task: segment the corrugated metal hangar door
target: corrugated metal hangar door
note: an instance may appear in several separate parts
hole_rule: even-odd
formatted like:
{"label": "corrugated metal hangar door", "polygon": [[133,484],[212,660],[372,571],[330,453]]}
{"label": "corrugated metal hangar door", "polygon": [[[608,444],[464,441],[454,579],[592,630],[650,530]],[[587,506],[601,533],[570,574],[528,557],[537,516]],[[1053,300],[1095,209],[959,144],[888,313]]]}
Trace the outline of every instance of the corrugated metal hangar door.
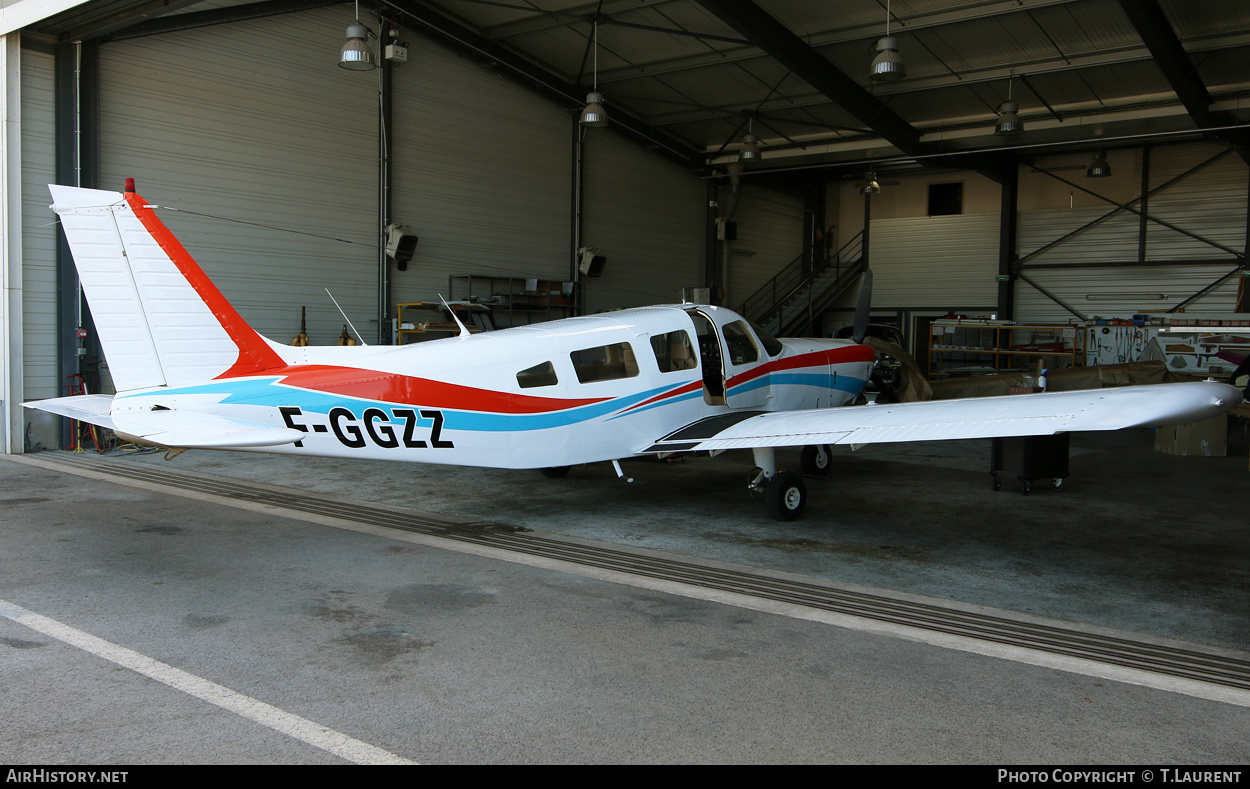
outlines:
{"label": "corrugated metal hangar door", "polygon": [[392,271],[392,302],[411,302],[466,295],[467,275],[483,278],[474,284],[473,296],[507,288],[506,282],[490,283],[489,278],[568,280],[571,266],[570,230],[572,117],[569,112],[429,40],[409,34],[409,61],[393,66],[392,222],[408,226],[419,238],[415,255],[405,271]]}
{"label": "corrugated metal hangar door", "polygon": [[[54,86],[54,55],[23,48],[21,57],[22,199],[23,312],[22,341],[24,398],[31,400],[64,395],[58,370],[56,243],[56,217],[49,208],[51,198],[46,184],[55,183]],[[51,436],[45,436],[40,440],[51,443]]]}
{"label": "corrugated metal hangar door", "polygon": [[682,287],[702,287],[705,278],[704,229],[706,222],[706,187],[699,177],[615,134],[602,129],[587,129],[584,136],[583,159],[583,204],[582,245],[599,249],[607,260],[601,277],[584,279],[586,312],[616,308],[680,302]]}
{"label": "corrugated metal hangar door", "polygon": [[[736,241],[732,242],[732,254],[728,279],[727,304],[736,308],[800,255],[803,250],[803,203],[800,198],[775,190],[751,184],[742,184],[734,216],[736,223]],[[721,204],[729,199],[722,190]]]}
{"label": "corrugated metal hangar door", "polygon": [[301,307],[308,306],[308,330],[314,344],[333,344],[344,323],[325,291],[330,290],[369,343],[377,337],[378,72],[351,72],[337,67],[337,54],[353,17],[350,5],[329,8],[106,43],[101,46],[101,188],[120,190],[126,177],[135,177],[138,192],[154,204],[171,208],[158,213],[242,315],[262,333],[279,342],[289,342],[299,329]]}

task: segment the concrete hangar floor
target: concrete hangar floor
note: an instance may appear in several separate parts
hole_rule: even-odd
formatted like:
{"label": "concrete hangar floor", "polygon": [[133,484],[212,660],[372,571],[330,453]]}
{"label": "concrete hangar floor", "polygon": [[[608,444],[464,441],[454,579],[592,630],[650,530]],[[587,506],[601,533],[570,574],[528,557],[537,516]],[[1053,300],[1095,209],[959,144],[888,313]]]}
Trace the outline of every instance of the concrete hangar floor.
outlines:
{"label": "concrete hangar floor", "polygon": [[992,490],[987,440],[871,447],[836,454],[829,477],[808,480],[809,506],[800,522],[774,523],[744,490],[751,454],[622,464],[634,483],[618,480],[608,464],[580,467],[556,480],[529,473],[198,451],[166,462],[160,454],[38,452],[0,461],[0,695],[0,762],[26,764],[278,763],[413,762],[428,764],[613,763],[1245,764],[1250,736],[1250,547],[1246,457],[1176,457],[1155,453],[1149,431],[1074,435],[1066,489]]}

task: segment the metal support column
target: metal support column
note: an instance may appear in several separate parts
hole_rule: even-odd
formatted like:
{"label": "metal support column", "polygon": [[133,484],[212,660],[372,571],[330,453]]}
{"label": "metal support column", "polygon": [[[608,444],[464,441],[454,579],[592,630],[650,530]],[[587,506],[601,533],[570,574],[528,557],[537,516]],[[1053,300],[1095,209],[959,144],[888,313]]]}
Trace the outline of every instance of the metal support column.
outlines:
{"label": "metal support column", "polygon": [[572,152],[571,182],[570,191],[571,200],[570,255],[570,279],[574,284],[573,302],[575,315],[585,314],[585,290],[579,266],[579,250],[582,245],[582,221],[584,184],[583,169],[585,130],[580,123],[580,117],[573,113],[571,130]]}
{"label": "metal support column", "polygon": [[805,278],[813,272],[821,261],[819,254],[824,242],[823,236],[826,226],[826,186],[824,177],[821,171],[817,170],[810,173],[804,196],[804,211],[802,276]]}
{"label": "metal support column", "polygon": [[[709,294],[715,294],[718,285],[717,281],[718,265],[716,221],[718,210],[718,188],[713,180],[707,180],[706,185],[706,202],[705,245],[705,285],[709,290]],[[710,295],[709,301],[715,301]]]}
{"label": "metal support column", "polygon": [[1139,263],[1145,263],[1147,252],[1147,238],[1150,188],[1149,184],[1150,172],[1151,146],[1147,145],[1143,149],[1142,167],[1141,174],[1139,227],[1138,240],[1138,253],[1137,258]]}
{"label": "metal support column", "polygon": [[[1250,294],[1246,293],[1250,290],[1250,277],[1246,276],[1250,273],[1250,266],[1243,264],[1241,271],[1241,277],[1236,298],[1235,311],[1241,313],[1250,312]],[[1244,242],[1243,260],[1250,260],[1250,177],[1248,177],[1247,186],[1247,205],[1246,228]]]}
{"label": "metal support column", "polygon": [[870,264],[870,250],[871,194],[864,193],[864,210],[863,227],[861,241],[861,256],[865,270]]}
{"label": "metal support column", "polygon": [[1004,169],[1001,185],[1000,212],[999,262],[997,280],[997,316],[1003,320],[1014,320],[1014,314],[1015,266],[1017,255],[1018,196],[1019,167],[1014,158]]}
{"label": "metal support column", "polygon": [[[391,331],[393,295],[390,261],[386,253],[387,235],[386,229],[392,222],[392,106],[393,66],[389,59],[381,58],[379,81],[380,98],[379,111],[379,271],[378,344],[390,344],[397,341]],[[389,34],[393,27],[392,23],[383,16],[379,28],[381,32],[380,47],[384,49],[386,42],[392,40]]]}
{"label": "metal support column", "polygon": [[[63,43],[57,47],[55,67],[55,96],[56,180],[58,184],[100,189],[99,120],[99,43],[94,40],[80,43]],[[64,387],[69,387],[73,376],[85,372],[84,360],[102,361],[102,354],[91,316],[84,300],[70,249],[63,233],[58,232],[57,251],[57,313],[59,383]],[[61,446],[70,446],[69,420],[62,420]]]}
{"label": "metal support column", "polygon": [[3,439],[3,451],[7,454],[22,453],[24,446],[24,418],[21,403],[24,398],[22,308],[23,291],[21,157],[20,32],[0,36],[0,154],[0,245],[0,282],[3,301],[0,305],[0,361],[4,367],[0,372],[0,402],[3,418],[0,433]]}

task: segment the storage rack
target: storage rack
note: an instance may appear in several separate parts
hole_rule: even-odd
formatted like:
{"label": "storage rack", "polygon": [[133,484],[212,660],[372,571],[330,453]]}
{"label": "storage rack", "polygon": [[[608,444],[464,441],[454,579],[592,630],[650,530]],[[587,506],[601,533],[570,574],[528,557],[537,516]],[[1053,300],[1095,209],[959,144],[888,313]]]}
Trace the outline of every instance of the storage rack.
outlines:
{"label": "storage rack", "polygon": [[473,275],[449,275],[449,300],[464,300],[489,306],[494,313],[496,325],[500,328],[546,321],[571,316],[575,308],[574,293],[565,291],[569,283],[556,280],[516,277]]}
{"label": "storage rack", "polygon": [[1045,368],[1079,367],[1084,359],[1082,327],[1070,325],[1024,325],[984,321],[938,320],[931,323],[929,342],[929,377],[986,374],[1033,369],[1040,363]]}

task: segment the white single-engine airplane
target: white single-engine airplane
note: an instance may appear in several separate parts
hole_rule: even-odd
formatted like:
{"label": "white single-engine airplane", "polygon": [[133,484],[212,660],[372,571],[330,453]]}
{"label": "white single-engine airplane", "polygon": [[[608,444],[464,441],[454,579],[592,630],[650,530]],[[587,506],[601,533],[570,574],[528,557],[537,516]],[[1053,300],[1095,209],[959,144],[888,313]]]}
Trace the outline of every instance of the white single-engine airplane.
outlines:
{"label": "white single-engine airplane", "polygon": [[1204,382],[889,405],[850,406],[870,377],[876,355],[870,347],[851,340],[775,339],[726,308],[688,304],[631,309],[402,346],[284,346],[258,335],[225,299],[128,180],[125,193],[49,186],[88,299],[117,394],[64,397],[23,404],[109,428],[125,438],[172,448],[209,448],[541,470],[558,477],[571,465],[607,461],[639,456],[750,448],[759,470],[749,486],[763,495],[769,514],[784,521],[799,517],[807,498],[801,474],[776,469],[775,447],[803,446],[802,465],[809,474],[827,470],[828,445],[1033,435],[1183,423],[1219,415],[1242,400],[1235,386]]}

